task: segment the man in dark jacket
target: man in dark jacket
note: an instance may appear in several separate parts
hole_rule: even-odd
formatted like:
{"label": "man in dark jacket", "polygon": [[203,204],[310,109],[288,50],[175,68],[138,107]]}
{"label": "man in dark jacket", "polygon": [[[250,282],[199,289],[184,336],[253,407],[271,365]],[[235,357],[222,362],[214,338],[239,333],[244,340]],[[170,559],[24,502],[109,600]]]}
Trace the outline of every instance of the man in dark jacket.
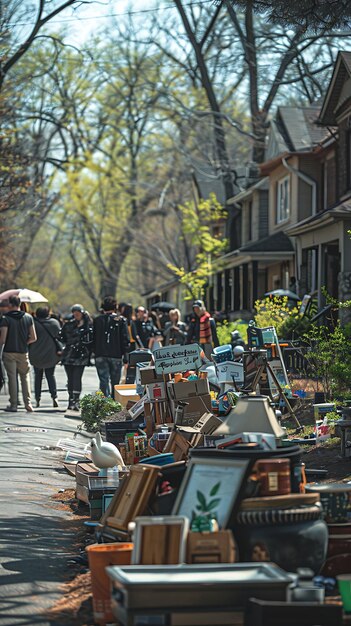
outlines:
{"label": "man in dark jacket", "polygon": [[32,316],[20,310],[20,299],[16,296],[10,296],[8,311],[2,318],[0,324],[0,350],[3,345],[3,362],[7,373],[9,386],[10,404],[5,410],[13,412],[17,412],[18,396],[17,372],[19,374],[21,382],[23,398],[27,412],[32,412],[30,377],[30,365],[28,355],[28,346],[37,340],[34,324]]}
{"label": "man in dark jacket", "polygon": [[93,320],[93,351],[95,355],[95,362],[100,384],[100,389],[105,396],[113,396],[114,386],[119,384],[122,366],[122,361],[127,362],[127,353],[129,345],[129,334],[127,320],[123,317],[117,314],[117,304],[115,299],[110,296],[104,298],[101,307],[104,313]]}

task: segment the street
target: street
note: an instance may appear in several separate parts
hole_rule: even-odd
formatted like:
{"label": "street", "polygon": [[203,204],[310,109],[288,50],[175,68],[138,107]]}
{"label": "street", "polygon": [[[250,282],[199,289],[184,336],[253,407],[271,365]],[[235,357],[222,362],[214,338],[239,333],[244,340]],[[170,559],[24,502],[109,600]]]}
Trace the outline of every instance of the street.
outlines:
{"label": "street", "polygon": [[[44,381],[41,407],[31,414],[20,408],[17,413],[7,413],[3,410],[8,403],[8,398],[3,389],[0,395],[0,443],[1,447],[0,468],[0,626],[22,626],[35,624],[52,625],[43,614],[60,596],[60,586],[64,581],[69,559],[77,555],[74,546],[76,533],[74,521],[70,512],[62,509],[50,498],[61,489],[74,489],[75,480],[61,467],[65,452],[48,449],[55,446],[60,438],[73,438],[79,420],[64,418],[64,411],[67,405],[67,394],[65,388],[66,377],[62,366],[57,366],[56,371],[58,390],[59,409],[54,409]],[[98,389],[95,367],[86,368],[83,379],[83,394]],[[78,439],[89,440],[78,434]]]}

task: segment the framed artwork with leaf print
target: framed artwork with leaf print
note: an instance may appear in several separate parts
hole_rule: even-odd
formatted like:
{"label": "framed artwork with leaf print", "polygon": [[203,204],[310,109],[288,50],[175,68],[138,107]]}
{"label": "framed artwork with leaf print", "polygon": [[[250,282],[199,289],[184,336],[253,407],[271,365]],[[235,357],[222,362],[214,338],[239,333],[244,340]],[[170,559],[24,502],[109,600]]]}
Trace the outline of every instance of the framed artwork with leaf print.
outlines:
{"label": "framed artwork with leaf print", "polygon": [[195,517],[203,515],[214,516],[217,520],[220,529],[224,529],[230,524],[239,505],[241,496],[252,465],[250,459],[219,458],[215,456],[211,458],[203,456],[198,458],[194,456],[191,459],[181,484],[173,510],[171,515],[179,515],[188,517],[191,522]]}

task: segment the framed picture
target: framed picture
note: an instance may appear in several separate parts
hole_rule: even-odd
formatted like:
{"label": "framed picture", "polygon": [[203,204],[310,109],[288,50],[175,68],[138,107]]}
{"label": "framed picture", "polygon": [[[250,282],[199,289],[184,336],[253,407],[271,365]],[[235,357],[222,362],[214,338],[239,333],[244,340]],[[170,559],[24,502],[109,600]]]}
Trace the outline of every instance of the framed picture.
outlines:
{"label": "framed picture", "polygon": [[191,521],[195,516],[204,515],[210,513],[215,515],[220,529],[225,529],[231,522],[239,505],[241,496],[248,476],[251,469],[252,461],[248,459],[242,459],[230,457],[222,458],[214,454],[213,456],[207,456],[192,457],[182,482],[171,514],[185,516]]}
{"label": "framed picture", "polygon": [[162,517],[155,516],[151,517],[139,517],[135,519],[135,528],[133,537],[134,545],[131,564],[154,565],[173,565],[185,562],[187,538],[189,529],[189,522],[188,518],[181,516],[170,516]]}
{"label": "framed picture", "polygon": [[143,514],[151,497],[155,491],[160,468],[155,466],[139,464],[131,467],[129,475],[125,478],[113,497],[106,511],[102,517],[100,523],[128,533],[128,524],[137,516]]}

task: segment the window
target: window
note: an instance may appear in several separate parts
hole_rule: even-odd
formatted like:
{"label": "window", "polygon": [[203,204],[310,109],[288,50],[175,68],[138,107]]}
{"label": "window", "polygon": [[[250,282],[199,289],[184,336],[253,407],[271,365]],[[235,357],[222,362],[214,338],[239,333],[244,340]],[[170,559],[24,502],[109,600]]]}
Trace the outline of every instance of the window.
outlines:
{"label": "window", "polygon": [[283,222],[289,218],[290,214],[290,179],[288,176],[278,181],[277,189],[277,223]]}

